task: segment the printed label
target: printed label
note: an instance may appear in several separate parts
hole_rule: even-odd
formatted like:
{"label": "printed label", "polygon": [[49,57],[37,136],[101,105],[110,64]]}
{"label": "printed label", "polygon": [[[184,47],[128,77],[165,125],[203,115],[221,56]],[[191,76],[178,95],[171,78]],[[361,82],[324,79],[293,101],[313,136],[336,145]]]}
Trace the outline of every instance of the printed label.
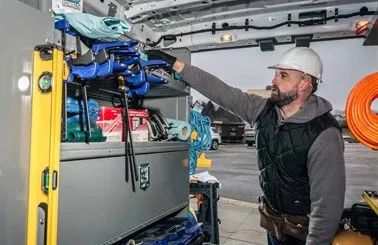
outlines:
{"label": "printed label", "polygon": [[83,1],[85,0],[52,0],[52,8],[55,13],[82,13],[83,11]]}

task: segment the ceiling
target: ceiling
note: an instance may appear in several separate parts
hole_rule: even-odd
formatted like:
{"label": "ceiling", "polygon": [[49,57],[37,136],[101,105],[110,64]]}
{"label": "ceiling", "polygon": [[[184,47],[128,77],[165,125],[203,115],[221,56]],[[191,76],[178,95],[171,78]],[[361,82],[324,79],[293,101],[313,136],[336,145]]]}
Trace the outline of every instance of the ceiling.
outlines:
{"label": "ceiling", "polygon": [[270,51],[276,45],[290,43],[296,43],[300,45],[306,45],[310,42],[333,39],[364,37],[368,36],[368,31],[356,34],[356,23],[361,20],[374,21],[374,14],[377,9],[378,1],[334,0],[273,0],[269,1],[221,0],[160,0],[156,1],[138,0],[92,0],[84,8],[107,14],[110,12],[108,6],[117,6],[115,16],[124,18],[133,25],[133,30],[129,35],[145,42],[154,47],[159,46],[163,48],[188,48],[192,51],[198,51],[249,46],[258,46],[264,51]]}

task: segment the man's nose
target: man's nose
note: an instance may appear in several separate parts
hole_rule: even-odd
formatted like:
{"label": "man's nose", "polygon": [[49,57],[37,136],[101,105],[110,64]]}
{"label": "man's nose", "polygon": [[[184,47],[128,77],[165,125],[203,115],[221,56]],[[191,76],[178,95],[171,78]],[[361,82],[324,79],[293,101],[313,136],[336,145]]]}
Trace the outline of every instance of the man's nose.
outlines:
{"label": "man's nose", "polygon": [[277,81],[277,76],[274,76],[272,80],[272,85],[276,85]]}

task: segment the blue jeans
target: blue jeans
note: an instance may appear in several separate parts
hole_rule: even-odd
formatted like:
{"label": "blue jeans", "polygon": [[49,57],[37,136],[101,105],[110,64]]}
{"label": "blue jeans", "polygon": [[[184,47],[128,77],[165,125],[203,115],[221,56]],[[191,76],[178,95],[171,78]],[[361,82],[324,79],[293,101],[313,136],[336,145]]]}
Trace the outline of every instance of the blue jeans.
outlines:
{"label": "blue jeans", "polygon": [[290,236],[285,236],[285,241],[280,241],[272,234],[268,232],[267,238],[268,240],[268,245],[305,245],[306,242]]}

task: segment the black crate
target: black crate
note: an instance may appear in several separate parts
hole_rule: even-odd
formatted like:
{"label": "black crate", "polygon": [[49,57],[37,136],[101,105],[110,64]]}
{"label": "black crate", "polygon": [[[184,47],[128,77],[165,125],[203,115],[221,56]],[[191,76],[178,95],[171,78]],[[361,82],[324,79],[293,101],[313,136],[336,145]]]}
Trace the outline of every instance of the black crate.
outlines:
{"label": "black crate", "polygon": [[353,228],[357,230],[362,234],[375,237],[378,237],[378,217],[376,213],[369,207],[369,205],[362,203],[357,203],[352,206],[351,211],[351,224]]}

